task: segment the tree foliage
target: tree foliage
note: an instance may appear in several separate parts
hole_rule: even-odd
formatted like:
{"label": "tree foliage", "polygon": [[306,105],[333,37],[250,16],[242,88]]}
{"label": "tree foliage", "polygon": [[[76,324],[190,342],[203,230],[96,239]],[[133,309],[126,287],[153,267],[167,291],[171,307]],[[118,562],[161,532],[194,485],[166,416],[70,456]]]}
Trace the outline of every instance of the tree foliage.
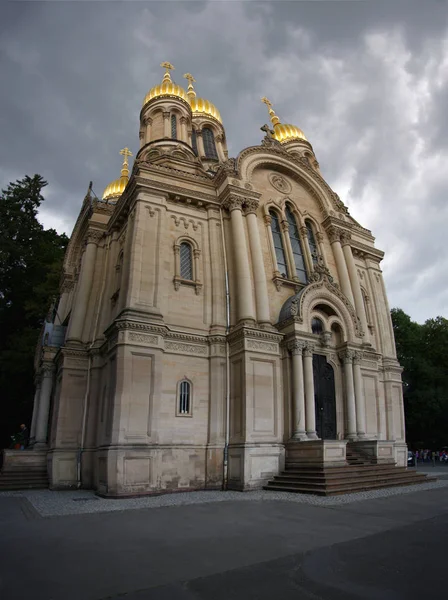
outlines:
{"label": "tree foliage", "polygon": [[42,190],[47,184],[39,174],[9,184],[1,193],[0,203],[0,391],[2,416],[0,428],[0,446],[7,446],[10,435],[24,422],[30,425],[34,389],[33,376],[33,359],[40,330],[53,298],[57,296],[63,258],[68,241],[66,234],[59,235],[54,229],[45,230],[37,218],[38,209],[43,201]]}
{"label": "tree foliage", "polygon": [[448,320],[442,317],[427,320],[423,325],[414,322],[400,309],[394,308],[391,312],[396,344],[398,359],[403,367],[403,384],[407,437],[409,445],[413,447],[426,447],[434,449],[448,445]]}

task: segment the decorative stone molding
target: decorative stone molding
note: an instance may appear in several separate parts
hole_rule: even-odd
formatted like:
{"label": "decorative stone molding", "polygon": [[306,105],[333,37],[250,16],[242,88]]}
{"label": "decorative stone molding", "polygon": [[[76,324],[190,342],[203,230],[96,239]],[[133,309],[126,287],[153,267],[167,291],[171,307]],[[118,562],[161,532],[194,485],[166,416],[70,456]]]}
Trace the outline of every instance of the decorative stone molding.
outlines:
{"label": "decorative stone molding", "polygon": [[290,194],[292,190],[291,184],[287,181],[285,177],[277,173],[271,173],[269,176],[270,185],[278,191],[284,194]]}
{"label": "decorative stone molding", "polygon": [[329,237],[330,243],[339,242],[340,242],[341,232],[342,231],[338,228],[333,226],[331,226],[327,228],[327,233]]}
{"label": "decorative stone molding", "polygon": [[276,271],[272,280],[276,288],[277,292],[280,292],[283,286],[288,287],[292,287],[297,294],[304,286],[304,284],[299,283],[298,280],[293,280],[285,278],[277,271]]}
{"label": "decorative stone molding", "polygon": [[243,205],[245,202],[245,198],[237,196],[232,194],[224,201],[223,206],[224,208],[230,212],[234,210],[238,210],[242,211],[243,207]]}
{"label": "decorative stone molding", "polygon": [[188,219],[185,217],[180,217],[176,215],[171,215],[171,217],[174,221],[176,226],[178,227],[182,223],[185,230],[188,230],[190,225],[191,224],[194,231],[198,231],[197,230],[201,225],[202,227],[202,223],[198,221],[194,221],[193,219]]}
{"label": "decorative stone molding", "polygon": [[130,332],[128,337],[129,341],[134,342],[144,343],[150,345],[148,344],[153,344],[157,345],[158,343],[158,336],[134,332]]}
{"label": "decorative stone molding", "polygon": [[346,231],[341,231],[340,237],[341,243],[342,246],[349,245],[350,245],[351,241],[351,233]]}
{"label": "decorative stone molding", "polygon": [[264,221],[267,226],[270,226],[272,221],[272,217],[268,214],[264,214],[263,217]]}
{"label": "decorative stone molding", "polygon": [[271,342],[267,342],[249,339],[246,342],[246,346],[248,350],[255,350],[265,352],[274,353],[278,353],[278,344]]}
{"label": "decorative stone molding", "polygon": [[316,345],[310,342],[306,342],[305,346],[303,349],[303,356],[308,357],[312,356]]}
{"label": "decorative stone molding", "polygon": [[95,229],[89,229],[87,233],[86,240],[86,244],[93,244],[98,245],[104,235],[104,231]]}
{"label": "decorative stone molding", "polygon": [[206,356],[208,353],[208,348],[205,346],[200,346],[175,342],[165,341],[165,350],[171,351],[176,353],[187,354],[192,354]]}

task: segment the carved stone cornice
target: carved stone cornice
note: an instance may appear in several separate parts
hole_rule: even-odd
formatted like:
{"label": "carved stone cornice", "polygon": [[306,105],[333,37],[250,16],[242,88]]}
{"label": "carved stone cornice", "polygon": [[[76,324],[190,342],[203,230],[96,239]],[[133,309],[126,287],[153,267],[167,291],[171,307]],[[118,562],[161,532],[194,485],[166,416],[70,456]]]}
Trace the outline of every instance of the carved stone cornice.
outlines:
{"label": "carved stone cornice", "polygon": [[97,214],[111,215],[114,211],[116,206],[116,204],[105,202],[98,199],[94,199],[92,202],[92,211]]}

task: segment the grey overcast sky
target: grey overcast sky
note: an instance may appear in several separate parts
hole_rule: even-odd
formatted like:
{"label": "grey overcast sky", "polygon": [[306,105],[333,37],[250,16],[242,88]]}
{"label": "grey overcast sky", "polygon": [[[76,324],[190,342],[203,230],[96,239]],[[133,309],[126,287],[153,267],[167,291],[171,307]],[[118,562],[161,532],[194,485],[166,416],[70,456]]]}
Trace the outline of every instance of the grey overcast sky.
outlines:
{"label": "grey overcast sky", "polygon": [[267,121],[266,107],[259,100],[268,95],[282,121],[300,126],[312,144],[325,178],[348,206],[353,216],[376,235],[376,245],[387,253],[382,264],[391,306],[401,307],[417,322],[440,315],[448,317],[448,5],[447,0],[409,0],[258,2],[185,2],[38,2],[7,1],[0,7],[0,64],[2,79],[0,98],[0,187],[27,174],[40,173],[49,183],[40,217],[45,226],[70,233],[90,179],[98,196],[110,180],[119,176],[121,161],[118,151],[127,144],[135,153],[138,149],[139,110],[145,93],[162,79],[161,62],[168,60],[175,65],[174,78],[179,84],[187,70],[195,76],[198,95],[210,99],[221,110],[231,156],[261,140],[260,126]]}

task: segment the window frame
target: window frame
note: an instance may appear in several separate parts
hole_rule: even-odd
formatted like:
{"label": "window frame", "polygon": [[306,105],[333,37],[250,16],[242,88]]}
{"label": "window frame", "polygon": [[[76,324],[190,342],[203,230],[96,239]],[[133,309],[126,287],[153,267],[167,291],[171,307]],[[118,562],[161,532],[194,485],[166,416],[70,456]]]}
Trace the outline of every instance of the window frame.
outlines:
{"label": "window frame", "polygon": [[170,121],[170,129],[171,139],[177,140],[178,139],[177,134],[177,128],[178,130],[177,123],[177,118],[176,114],[172,113],[171,112]]}
{"label": "window frame", "polygon": [[[288,236],[293,260],[294,274],[293,276],[298,279],[299,283],[306,286],[309,282],[309,271],[300,233],[300,228],[293,210],[289,204],[286,204],[284,208],[285,216],[288,226]],[[300,256],[303,265],[303,269],[299,269],[296,262],[295,256]],[[293,241],[297,242],[300,253],[294,251]],[[302,280],[298,272],[299,271],[304,273],[304,280]],[[295,231],[291,231],[293,227]]]}
{"label": "window frame", "polygon": [[[201,251],[196,243],[193,239],[183,236],[176,241],[174,245],[174,275],[173,279],[174,289],[178,292],[181,286],[187,286],[194,287],[196,295],[199,295],[203,286],[200,279],[200,263],[199,259],[201,255]],[[180,256],[182,243],[190,246],[191,253],[192,279],[185,279],[181,274],[181,269]]]}
{"label": "window frame", "polygon": [[[188,378],[184,377],[177,382],[176,391],[176,412],[175,410],[176,417],[182,417],[191,418],[193,415],[193,384]],[[181,409],[182,395],[181,397],[183,384],[187,384],[188,388],[188,411],[183,413]]]}
{"label": "window frame", "polygon": [[[206,127],[202,127],[202,131],[201,131],[203,143],[204,153],[204,158],[212,160],[219,160],[214,132],[212,128],[208,126],[204,126]],[[208,136],[204,135],[206,132],[210,134],[210,138],[208,141],[207,138]],[[211,152],[208,152],[208,147],[211,147]]]}

